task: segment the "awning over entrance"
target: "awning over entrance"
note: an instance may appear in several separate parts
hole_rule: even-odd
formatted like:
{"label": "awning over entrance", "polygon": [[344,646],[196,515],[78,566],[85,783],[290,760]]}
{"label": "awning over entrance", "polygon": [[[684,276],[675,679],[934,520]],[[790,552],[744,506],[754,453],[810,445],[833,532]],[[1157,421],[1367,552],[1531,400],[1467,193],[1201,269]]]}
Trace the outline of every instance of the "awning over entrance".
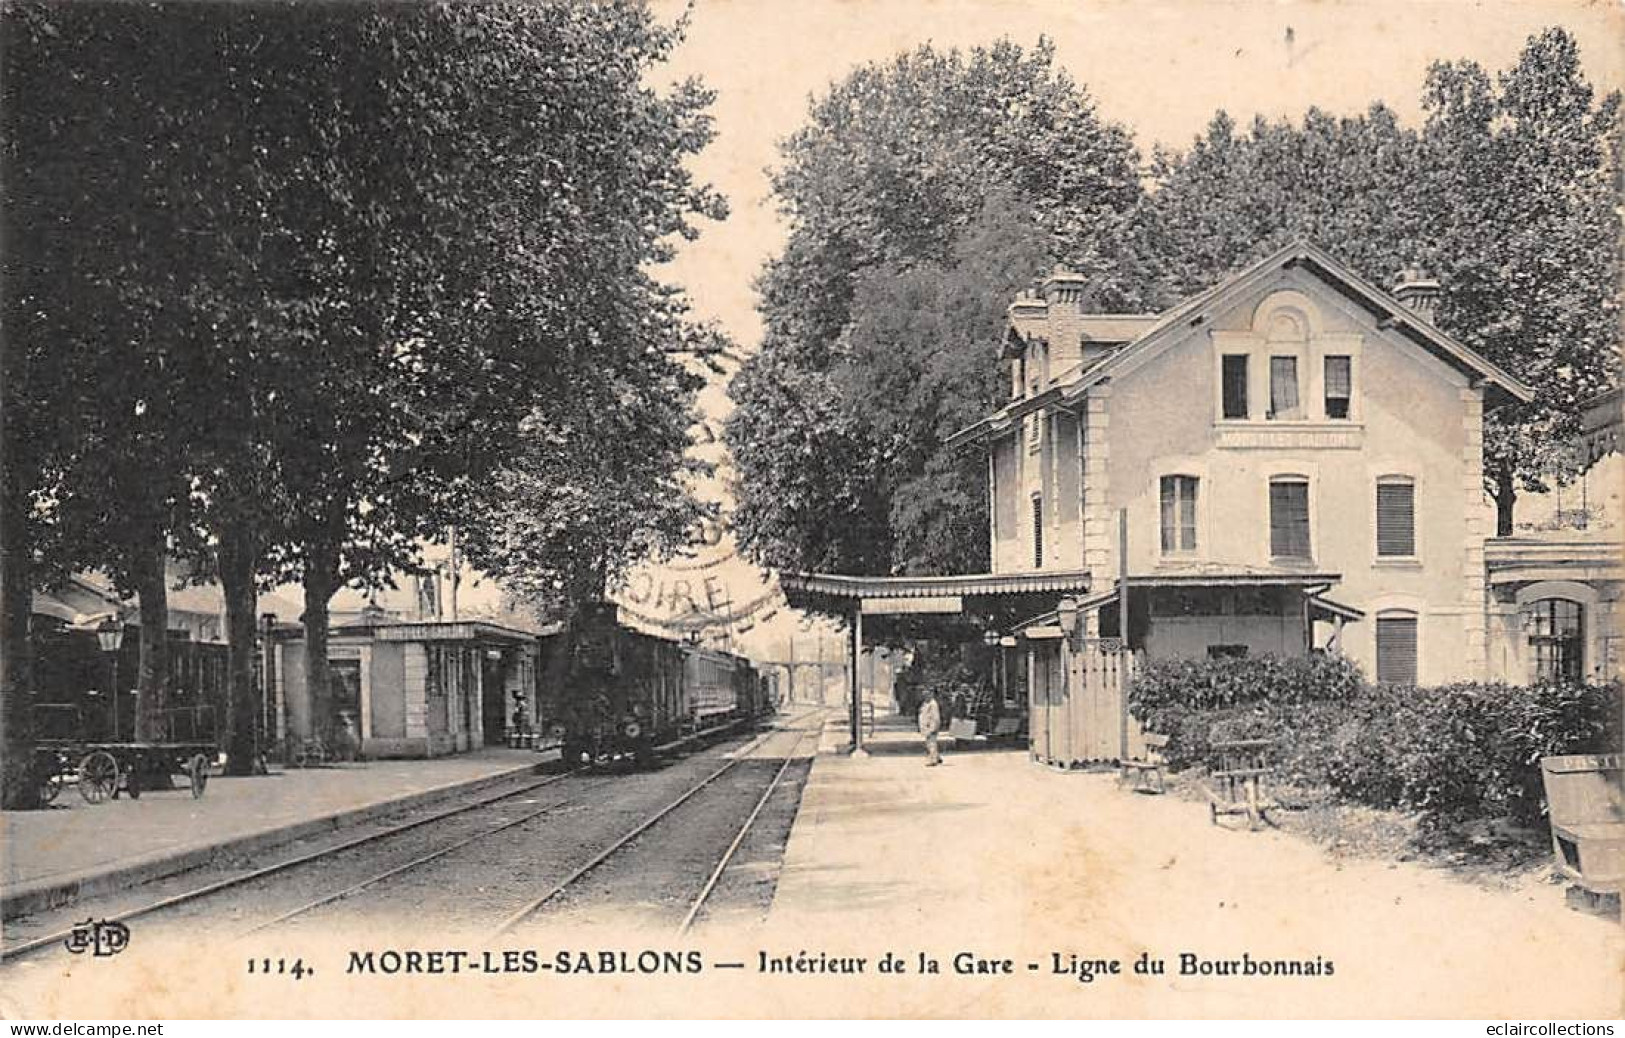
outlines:
{"label": "awning over entrance", "polygon": [[[1082,638],[1086,631],[1110,631],[1103,643],[1121,644],[1120,607],[1125,586],[1131,603],[1132,629],[1142,632],[1158,616],[1195,616],[1235,611],[1238,595],[1252,600],[1253,609],[1262,603],[1269,610],[1302,620],[1305,649],[1313,644],[1311,624],[1320,620],[1333,625],[1329,649],[1339,645],[1343,624],[1364,619],[1364,611],[1325,597],[1325,592],[1341,580],[1340,573],[1295,572],[1257,568],[1220,569],[1205,566],[1197,570],[1131,576],[1094,593],[1067,597],[1072,601],[1023,619],[1011,627],[1012,632],[1029,639],[1042,640],[1064,636],[1063,608],[1077,628],[1071,633]],[[1105,612],[1107,622],[1089,621],[1088,616]],[[1141,634],[1134,634],[1132,645],[1139,649]]]}

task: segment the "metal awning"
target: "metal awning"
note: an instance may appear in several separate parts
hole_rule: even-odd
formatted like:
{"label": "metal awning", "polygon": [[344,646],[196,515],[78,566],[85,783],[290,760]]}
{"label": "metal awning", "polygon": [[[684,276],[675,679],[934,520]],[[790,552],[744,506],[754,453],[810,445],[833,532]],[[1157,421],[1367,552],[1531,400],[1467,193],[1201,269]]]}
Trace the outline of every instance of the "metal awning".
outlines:
{"label": "metal awning", "polygon": [[861,576],[815,573],[780,574],[780,584],[791,607],[828,614],[847,615],[857,612],[873,614],[955,615],[999,599],[1034,594],[1080,594],[1088,591],[1092,582],[1088,571],[1039,571],[1002,574],[978,574],[939,576]]}
{"label": "metal awning", "polygon": [[[1266,587],[1299,588],[1307,599],[1311,617],[1355,622],[1365,618],[1364,611],[1324,597],[1324,590],[1339,579],[1339,574],[1268,574],[1256,572],[1224,574],[1183,574],[1171,577],[1144,576],[1128,578],[1130,589],[1183,588],[1203,588]],[[1118,587],[1114,586],[1076,599],[1079,614],[1097,610],[1117,602]],[[1058,610],[1052,609],[1019,622],[1010,629],[1014,633],[1051,627],[1059,622]]]}
{"label": "metal awning", "polygon": [[1210,571],[1200,570],[1133,575],[1126,579],[1131,588],[1227,588],[1250,587],[1328,587],[1341,581],[1341,573],[1287,571],[1260,567]]}

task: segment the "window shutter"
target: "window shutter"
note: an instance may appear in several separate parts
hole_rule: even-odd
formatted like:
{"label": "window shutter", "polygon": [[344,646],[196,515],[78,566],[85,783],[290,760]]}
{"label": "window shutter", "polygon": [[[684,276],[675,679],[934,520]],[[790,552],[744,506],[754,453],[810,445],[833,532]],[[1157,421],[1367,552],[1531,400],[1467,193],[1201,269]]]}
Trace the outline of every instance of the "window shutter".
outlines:
{"label": "window shutter", "polygon": [[1043,513],[1042,498],[1035,496],[1032,501],[1033,545],[1034,569],[1042,568],[1043,562]]}
{"label": "window shutter", "polygon": [[1248,417],[1248,359],[1246,355],[1225,355],[1222,359],[1222,416],[1227,419],[1244,419]]}
{"label": "window shutter", "polygon": [[1194,477],[1180,477],[1179,481],[1184,491],[1180,504],[1179,522],[1180,526],[1180,547],[1185,550],[1196,550],[1196,501],[1199,481]]}
{"label": "window shutter", "polygon": [[1328,418],[1348,418],[1350,411],[1351,385],[1351,360],[1349,356],[1333,356],[1325,357],[1325,413]]}
{"label": "window shutter", "polygon": [[1176,477],[1164,476],[1160,482],[1160,540],[1161,550],[1166,553],[1174,550],[1176,542]]}
{"label": "window shutter", "polygon": [[1271,555],[1278,557],[1310,558],[1310,546],[1307,483],[1299,481],[1277,481],[1270,484]]}
{"label": "window shutter", "polygon": [[1377,681],[1382,682],[1413,684],[1417,681],[1417,618],[1413,615],[1379,615],[1376,622],[1376,659]]}
{"label": "window shutter", "polygon": [[1415,555],[1414,500],[1414,486],[1410,481],[1384,481],[1377,485],[1377,552],[1379,556],[1411,557]]}

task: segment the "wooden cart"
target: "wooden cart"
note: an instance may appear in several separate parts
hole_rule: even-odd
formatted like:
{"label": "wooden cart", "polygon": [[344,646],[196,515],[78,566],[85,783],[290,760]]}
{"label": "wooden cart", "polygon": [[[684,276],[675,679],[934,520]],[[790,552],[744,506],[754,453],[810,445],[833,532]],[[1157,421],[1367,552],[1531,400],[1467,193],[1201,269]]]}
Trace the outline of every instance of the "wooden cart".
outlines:
{"label": "wooden cart", "polygon": [[1249,830],[1255,830],[1268,821],[1267,812],[1279,805],[1268,797],[1265,780],[1273,773],[1272,759],[1272,740],[1260,738],[1217,740],[1211,742],[1214,765],[1205,786],[1209,801],[1211,823],[1216,825],[1221,815],[1246,815]]}
{"label": "wooden cart", "polygon": [[87,739],[78,734],[85,730],[79,708],[72,706],[45,705],[35,707],[42,732],[36,744],[35,768],[42,802],[51,803],[71,781],[87,804],[98,804],[114,798],[122,791],[137,799],[143,790],[166,786],[171,776],[181,775],[194,798],[203,797],[218,748],[200,708],[183,708],[166,712],[163,728],[172,738],[156,742],[133,742]]}

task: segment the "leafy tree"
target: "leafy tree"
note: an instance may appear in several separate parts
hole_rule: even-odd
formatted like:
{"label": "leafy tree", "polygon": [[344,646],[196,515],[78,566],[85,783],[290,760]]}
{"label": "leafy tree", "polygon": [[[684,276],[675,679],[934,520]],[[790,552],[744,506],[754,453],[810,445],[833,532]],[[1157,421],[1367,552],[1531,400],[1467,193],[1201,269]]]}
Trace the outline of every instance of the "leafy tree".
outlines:
{"label": "leafy tree", "polygon": [[1566,31],[1552,27],[1530,38],[1515,65],[1498,76],[1494,88],[1487,73],[1472,62],[1438,63],[1429,72],[1425,95],[1429,117],[1422,136],[1431,249],[1422,255],[1446,286],[1438,317],[1442,327],[1534,387],[1537,399],[1491,413],[1485,425],[1486,485],[1497,505],[1497,535],[1511,535],[1517,491],[1539,492],[1574,473],[1574,454],[1564,448],[1577,434],[1581,403],[1618,381],[1622,227],[1618,205],[1620,95],[1616,92],[1597,100],[1584,74],[1575,41]]}
{"label": "leafy tree", "polygon": [[[559,4],[295,9],[287,6],[8,6],[8,110],[22,124],[6,160],[27,179],[6,178],[21,260],[8,267],[6,322],[29,333],[7,356],[7,445],[29,450],[28,466],[7,467],[6,508],[20,517],[41,499],[63,519],[57,563],[74,564],[68,532],[121,521],[77,504],[139,491],[95,466],[97,437],[118,436],[115,462],[128,464],[127,423],[94,425],[82,436],[18,438],[12,416],[127,415],[130,401],[157,401],[145,383],[66,376],[127,372],[134,325],[156,359],[166,406],[145,412],[180,418],[179,434],[157,442],[159,501],[195,505],[195,515],[166,517],[172,538],[190,520],[208,535],[200,547],[225,589],[231,650],[230,768],[251,766],[260,704],[251,677],[257,583],[294,571],[312,585],[313,626],[325,631],[325,599],[341,581],[375,579],[385,566],[410,560],[414,535],[439,527],[516,442],[519,420],[539,403],[578,389],[620,344],[604,344],[594,314],[604,285],[639,276],[642,263],[669,255],[671,236],[693,235],[692,215],[720,215],[721,201],[681,166],[709,137],[707,91],[691,82],[661,96],[641,81],[678,38],[640,6]],[[12,650],[26,646],[28,564],[41,539],[6,523],[6,689],[27,687]],[[77,295],[95,287],[104,293],[76,316]],[[100,134],[113,138],[107,161],[93,162]],[[325,692],[323,651],[311,685]]]}
{"label": "leafy tree", "polygon": [[913,573],[981,571],[989,566],[986,459],[978,452],[943,448],[946,437],[985,416],[1009,390],[994,357],[1005,328],[1007,303],[1047,261],[1047,241],[1029,212],[1003,193],[995,193],[968,227],[947,262],[925,262],[906,269],[888,264],[862,275],[855,289],[854,319],[842,341],[847,362],[833,371],[846,408],[865,422],[875,454],[870,467],[889,506],[887,531],[877,542],[890,547],[890,567]]}
{"label": "leafy tree", "polygon": [[[701,382],[655,341],[647,340],[643,353],[629,354],[555,403],[537,407],[522,425],[524,447],[487,481],[463,530],[462,548],[469,561],[542,613],[570,618],[582,603],[601,601],[639,561],[666,558],[686,544],[707,511],[690,492],[689,480],[704,474],[704,466],[687,456],[693,397]],[[659,321],[640,320],[630,331],[637,336],[660,328]],[[644,300],[660,310],[657,297],[646,294]]]}
{"label": "leafy tree", "polygon": [[1621,226],[1616,201],[1619,96],[1596,100],[1582,72],[1574,39],[1561,29],[1550,29],[1530,38],[1517,64],[1494,80],[1473,62],[1437,63],[1423,89],[1427,121],[1420,133],[1403,129],[1380,104],[1358,118],[1333,119],[1311,108],[1300,126],[1259,120],[1242,136],[1222,111],[1187,152],[1156,155],[1157,190],[1147,197],[1131,237],[1139,261],[1157,273],[1169,302],[1209,286],[1233,269],[1300,235],[1314,240],[1379,285],[1391,285],[1401,270],[1418,265],[1443,282],[1444,297],[1435,319],[1440,327],[1537,388],[1536,401],[1493,411],[1485,424],[1485,486],[1497,503],[1497,533],[1511,534],[1517,489],[1538,491],[1572,471],[1573,453],[1564,448],[1576,431],[1580,403],[1617,379]]}
{"label": "leafy tree", "polygon": [[[317,109],[340,113],[312,139],[313,166],[327,169],[314,198],[287,206],[287,222],[312,221],[301,256],[312,272],[299,317],[320,388],[299,401],[281,472],[296,516],[286,560],[305,583],[306,665],[315,718],[326,721],[326,601],[344,583],[373,583],[414,560],[416,539],[464,516],[487,479],[525,444],[526,433],[555,428],[594,405],[606,436],[630,435],[647,413],[657,428],[649,465],[668,461],[660,435],[672,421],[659,397],[675,385],[654,367],[667,299],[639,268],[670,255],[670,236],[692,235],[691,216],[722,214],[720,199],[685,172],[681,160],[709,141],[708,92],[689,82],[665,97],[643,88],[641,78],[678,39],[640,7],[559,5],[390,9],[358,25],[367,58],[324,87]],[[377,82],[375,108],[352,104]],[[686,427],[679,394],[675,429]],[[365,214],[353,215],[354,199],[366,199]]]}
{"label": "leafy tree", "polygon": [[1420,220],[1424,202],[1416,190],[1419,174],[1418,134],[1399,125],[1393,112],[1379,103],[1360,116],[1336,118],[1311,107],[1299,124],[1257,118],[1243,134],[1225,112],[1219,112],[1184,154],[1159,148],[1153,156],[1152,175],[1157,186],[1140,207],[1130,239],[1137,259],[1155,277],[1163,307],[1210,287],[1228,273],[1298,238],[1309,238],[1383,286],[1415,255],[1425,230]]}
{"label": "leafy tree", "polygon": [[[1095,277],[1102,305],[1135,306],[1138,287],[1116,269],[1118,233],[1139,197],[1134,150],[1125,131],[1099,118],[1087,93],[1056,65],[1047,40],[1030,51],[1005,41],[964,52],[926,47],[855,71],[811,104],[807,123],[781,145],[783,163],[772,184],[792,231],[783,253],[768,264],[758,283],[766,329],[762,348],[736,377],[730,389],[737,405],[726,436],[740,474],[735,522],[743,549],[774,566],[886,573],[895,566],[934,567],[976,554],[968,542],[978,506],[951,488],[955,464],[918,447],[922,437],[941,436],[935,421],[985,404],[989,390],[982,381],[936,375],[912,418],[933,427],[875,428],[880,417],[856,406],[847,391],[870,381],[866,364],[886,354],[847,334],[886,335],[885,316],[868,308],[920,304],[928,263],[942,271],[960,265],[959,243],[988,208],[1023,210],[1044,255],[1018,284],[1058,259]],[[887,384],[910,384],[931,351],[906,350]],[[903,480],[922,478],[936,497],[918,510],[895,496]],[[932,525],[957,531],[944,551],[924,550]],[[908,286],[880,287],[908,273]],[[1002,307],[1007,300],[985,299],[980,305]]]}

